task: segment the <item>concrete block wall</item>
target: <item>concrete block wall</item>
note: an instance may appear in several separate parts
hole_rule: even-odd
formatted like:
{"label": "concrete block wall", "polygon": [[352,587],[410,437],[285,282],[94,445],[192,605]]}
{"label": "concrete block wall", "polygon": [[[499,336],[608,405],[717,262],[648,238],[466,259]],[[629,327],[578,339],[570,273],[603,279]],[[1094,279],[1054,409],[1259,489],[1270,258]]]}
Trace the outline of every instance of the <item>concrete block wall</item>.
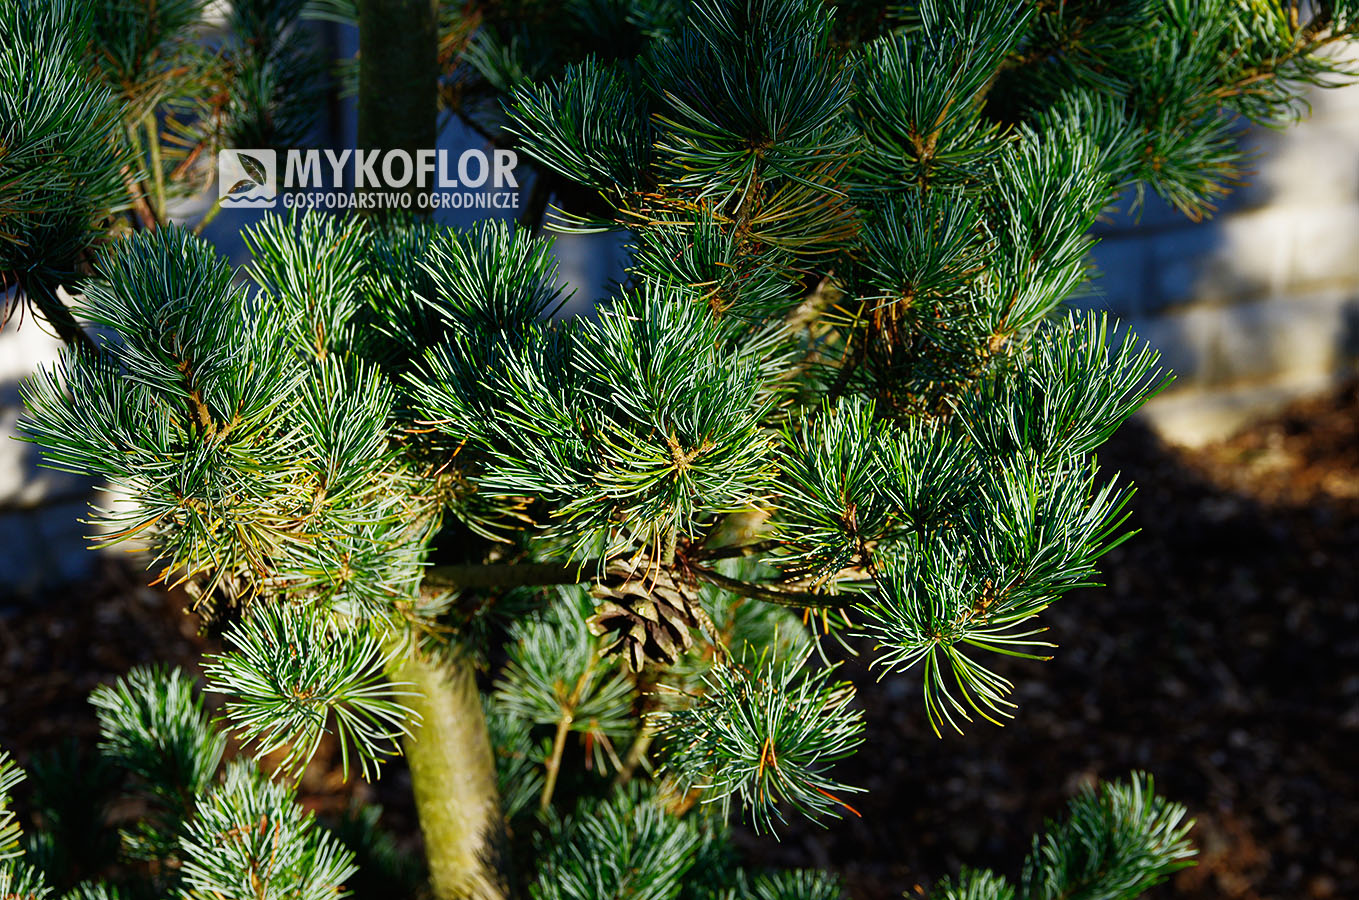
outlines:
{"label": "concrete block wall", "polygon": [[88,528],[79,521],[87,516],[94,485],[88,480],[38,467],[38,448],[18,440],[17,422],[22,408],[18,382],[41,365],[56,360],[61,344],[29,319],[17,330],[13,321],[0,332],[0,598],[34,593],[90,575],[98,559],[86,550]]}
{"label": "concrete block wall", "polygon": [[1249,184],[1230,195],[1213,218],[1196,224],[1151,196],[1140,216],[1117,215],[1098,228],[1100,242],[1092,253],[1099,272],[1085,305],[1109,310],[1160,350],[1178,378],[1173,388],[1146,407],[1145,418],[1167,441],[1195,445],[1225,437],[1256,416],[1273,411],[1298,396],[1320,390],[1354,372],[1359,355],[1359,85],[1311,92],[1312,115],[1286,130],[1248,129],[1241,139],[1254,158]]}

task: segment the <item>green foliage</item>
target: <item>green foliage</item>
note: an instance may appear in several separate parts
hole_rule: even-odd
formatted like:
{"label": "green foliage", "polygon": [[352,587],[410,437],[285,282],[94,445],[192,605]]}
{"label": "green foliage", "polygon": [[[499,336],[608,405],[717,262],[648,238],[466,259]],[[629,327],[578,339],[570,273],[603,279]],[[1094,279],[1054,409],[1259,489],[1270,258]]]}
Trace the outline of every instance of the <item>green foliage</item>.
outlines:
{"label": "green foliage", "polygon": [[780,563],[831,575],[850,565],[863,562],[869,545],[911,534],[929,534],[937,531],[971,493],[976,477],[970,470],[972,447],[942,425],[924,420],[912,421],[905,429],[897,428],[880,418],[873,402],[854,399],[816,409],[786,429],[779,464],[781,480],[779,524],[790,554]]}
{"label": "green foliage", "polygon": [[543,767],[551,752],[551,745],[547,740],[535,741],[533,733],[533,726],[530,721],[508,714],[497,705],[492,696],[484,696],[483,706],[496,763],[497,784],[501,807],[507,820],[513,821],[540,798],[544,785]]}
{"label": "green foliage", "polygon": [[263,778],[253,767],[239,762],[228,765],[222,783],[196,802],[194,816],[182,837],[184,897],[195,900],[222,897],[287,897],[302,900],[330,900],[354,871],[351,855],[295,801],[292,787]]}
{"label": "green foliage", "polygon": [[28,799],[36,812],[37,827],[29,833],[24,852],[29,862],[47,874],[54,889],[60,890],[75,885],[83,875],[98,875],[117,858],[118,836],[106,827],[106,820],[120,780],[116,765],[105,755],[83,747],[72,738],[51,751],[34,755],[29,764],[31,783]]}
{"label": "green foliage", "polygon": [[1070,315],[1049,325],[1030,346],[1030,356],[1009,377],[997,379],[966,399],[961,417],[970,440],[991,458],[1023,453],[1042,467],[1093,452],[1148,398],[1170,382],[1158,365],[1158,354],[1129,332],[1112,347],[1109,319],[1088,313],[1085,317]]}
{"label": "green foliage", "polygon": [[289,333],[298,355],[320,359],[347,348],[353,340],[349,326],[360,302],[353,276],[363,259],[362,246],[368,232],[362,221],[316,216],[304,217],[295,212],[290,217],[272,216],[241,232],[252,253],[251,276],[268,298],[268,304],[285,318],[297,320],[300,325]]}
{"label": "green foliage", "polygon": [[1106,319],[1071,316],[1042,325],[1018,360],[959,399],[956,414],[948,420],[918,418],[899,424],[883,418],[876,404],[856,398],[825,405],[787,426],[778,465],[781,491],[777,500],[785,567],[824,579],[838,577],[847,599],[862,615],[860,630],[879,646],[878,664],[898,670],[923,662],[926,705],[932,722],[956,726],[975,712],[990,720],[1008,714],[1010,685],[965,653],[970,648],[1028,657],[1038,645],[1031,620],[1056,597],[1093,581],[1095,560],[1115,544],[1129,492],[1112,482],[1100,482],[1088,456],[1162,382],[1155,354],[1130,335],[1111,349]]}
{"label": "green foliage", "polygon": [[228,5],[225,44],[214,50],[205,43],[207,0],[54,0],[46,2],[15,1],[0,9],[0,275],[5,318],[27,299],[66,341],[82,340],[78,324],[57,293],[59,285],[73,291],[109,225],[124,213],[134,227],[152,228],[169,222],[168,199],[202,190],[211,179],[211,162],[221,147],[275,147],[301,144],[312,125],[320,99],[320,65],[303,29],[297,27],[305,2],[246,0]]}
{"label": "green foliage", "polygon": [[494,697],[496,708],[511,718],[538,725],[556,725],[567,711],[569,729],[590,735],[601,747],[630,735],[634,728],[633,705],[634,685],[626,678],[615,658],[599,658],[586,623],[594,602],[581,588],[562,588],[555,602],[549,605],[536,620],[521,621],[510,628],[507,660],[496,683]]}
{"label": "green foliage", "polygon": [[80,883],[70,891],[62,895],[62,900],[124,900],[125,895],[116,888],[102,882],[91,882],[87,881]]}
{"label": "green foliage", "polygon": [[[745,658],[767,653],[777,659],[805,659],[814,651],[816,642],[803,617],[796,609],[746,598],[712,584],[704,584],[699,599],[710,620],[720,647],[701,647],[690,653],[667,673],[667,682],[674,684],[671,677],[680,677],[680,684],[687,684],[691,673],[700,676],[713,666],[722,663],[725,657]],[[767,567],[749,559],[736,558],[713,563],[715,571],[738,581],[750,581],[769,571]]]}
{"label": "green foliage", "polygon": [[558,170],[580,182],[618,195],[644,187],[645,173],[653,156],[654,134],[640,74],[633,67],[607,66],[589,58],[566,71],[560,78],[539,84],[525,83],[516,97],[514,130],[522,137],[538,146],[556,162]]}
{"label": "green foliage", "polygon": [[931,895],[941,900],[1015,900],[1015,890],[1003,877],[988,870],[977,870],[964,867],[956,878],[944,878],[935,888]]}
{"label": "green foliage", "polygon": [[359,332],[370,336],[364,355],[377,359],[386,367],[399,367],[414,357],[419,347],[439,341],[443,335],[444,323],[434,302],[434,289],[430,275],[419,265],[437,228],[421,219],[394,216],[375,222],[368,222],[365,263],[353,285],[364,306],[357,314],[363,327]]}
{"label": "green foliage", "polygon": [[992,174],[995,187],[990,197],[996,250],[990,268],[995,287],[984,295],[981,321],[990,336],[1027,333],[1076,290],[1085,277],[1085,254],[1091,242],[1086,233],[1108,199],[1108,176],[1097,167],[1098,153],[1092,141],[1082,133],[1078,122],[1050,131],[1040,137],[1025,130],[998,160]]}
{"label": "green foliage", "polygon": [[484,222],[474,225],[463,234],[447,228],[434,233],[418,265],[432,282],[434,305],[454,335],[467,338],[490,336],[512,340],[558,309],[565,298],[557,282],[557,266],[549,243],[534,240],[523,230],[513,230],[503,222]]}
{"label": "green foliage", "polygon": [[[42,373],[26,387],[32,434],[46,444],[51,465],[102,476],[130,503],[101,516],[110,528],[107,542],[139,538],[165,563],[164,572],[206,573],[230,595],[285,591],[356,616],[390,612],[392,596],[405,596],[421,562],[418,539],[436,520],[424,501],[401,490],[403,467],[386,453],[393,393],[374,368],[356,359],[326,356],[308,362],[294,348],[316,346],[318,322],[298,308],[307,283],[275,284],[267,261],[258,269],[270,290],[253,298],[231,283],[230,267],[209,248],[179,229],[166,228],[128,240],[101,259],[101,280],[89,283],[81,313],[115,331],[98,356],[70,355],[57,370]],[[255,236],[275,253],[285,244],[276,227]],[[321,218],[307,221],[324,234]]]}
{"label": "green foliage", "polygon": [[[817,636],[860,638],[885,673],[918,666],[933,727],[1013,715],[1012,684],[987,666],[988,654],[1038,658],[1047,646],[1037,616],[1068,591],[1097,581],[1096,560],[1119,541],[1131,489],[1101,474],[1094,451],[1165,382],[1153,352],[1103,318],[1060,312],[1087,278],[1092,223],[1117,198],[1153,190],[1192,217],[1204,215],[1241,173],[1237,120],[1279,124],[1298,114],[1303,88],[1353,74],[1325,48],[1359,36],[1359,5],[1268,2],[943,0],[881,6],[808,0],[632,0],[443,4],[440,14],[441,105],[499,147],[510,142],[537,166],[523,224],[451,229],[409,218],[270,217],[249,231],[246,278],[162,215],[191,157],[231,141],[295,142],[308,126],[312,61],[296,23],[304,3],[235,3],[219,53],[197,44],[203,2],[69,2],[42,14],[7,5],[0,58],[0,214],[5,280],[36,296],[78,275],[100,218],[120,202],[108,160],[131,148],[129,196],[144,231],[98,256],[75,311],[104,334],[25,385],[26,430],[56,467],[106,478],[120,503],[96,516],[106,542],[136,539],[151,549],[163,580],[183,580],[213,619],[239,618],[209,671],[243,737],[295,770],[330,727],[367,775],[414,724],[382,673],[389,651],[482,663],[503,810],[545,863],[529,890],[536,897],[833,897],[840,888],[820,875],[741,873],[716,816],[736,802],[756,827],[849,810],[832,767],[862,740],[862,722]],[[129,831],[128,845],[145,859],[173,860],[191,896],[245,883],[319,897],[350,870],[349,857],[301,815],[290,792],[237,765],[218,783],[221,745],[184,684],[141,673],[97,696],[107,752],[157,793],[149,819]],[[1130,897],[1185,860],[1178,812],[1137,781],[1087,797],[1037,846],[1018,896]],[[628,272],[589,317],[560,318],[567,291],[536,217],[548,198],[567,227],[628,229]],[[590,638],[592,596],[636,634],[626,672]],[[944,897],[1012,900],[1017,891],[990,873],[967,872],[940,887]],[[697,811],[674,816],[652,801],[658,781],[685,789]],[[265,813],[289,851],[279,866],[263,857]],[[352,1],[323,0],[311,12],[352,21]],[[569,818],[553,811],[566,795],[588,797]],[[168,131],[183,157],[159,153]]]}
{"label": "green foliage", "polygon": [[827,771],[834,762],[849,756],[862,740],[862,714],[850,706],[855,692],[849,684],[830,682],[831,668],[809,673],[799,671],[801,661],[759,659],[714,666],[705,677],[703,688],[692,704],[657,714],[658,730],[667,747],[665,759],[681,790],[700,789],[703,802],[720,804],[724,814],[737,796],[758,830],[770,830],[791,809],[811,817],[854,811],[838,795],[862,790],[837,782]]}
{"label": "green foliage", "polygon": [[90,25],[82,3],[53,1],[49,3],[7,3],[0,7],[0,289],[4,294],[2,314],[7,319],[13,306],[27,299],[69,340],[76,326],[55,292],[59,284],[71,284],[83,254],[100,239],[104,221],[124,200],[125,192],[119,172],[122,156],[115,134],[120,109],[111,93],[90,80],[81,56]]}
{"label": "green foliage", "polygon": [[998,125],[984,116],[984,107],[975,101],[1022,37],[1033,10],[1026,5],[997,0],[926,2],[919,5],[917,26],[865,44],[856,79],[857,90],[852,106],[856,123],[865,138],[867,153],[863,171],[868,180],[881,184],[904,176],[907,183],[938,185],[969,183],[1004,151],[1005,143]]}
{"label": "green foliage", "polygon": [[693,224],[677,221],[635,231],[631,270],[634,277],[645,282],[688,285],[697,290],[700,299],[716,314],[749,320],[753,323],[785,313],[801,299],[789,279],[790,256],[771,249],[759,263],[743,252],[741,239],[710,215],[702,215]]}
{"label": "green foliage", "polygon": [[351,751],[356,753],[364,778],[376,777],[378,764],[398,751],[392,743],[418,724],[419,718],[399,701],[408,692],[384,680],[384,668],[390,657],[371,634],[334,630],[317,617],[273,606],[260,606],[230,628],[225,638],[229,651],[213,657],[206,668],[209,689],[230,696],[224,711],[247,743],[254,743],[256,759],[285,749],[280,765],[283,770],[300,770],[314,755],[332,717],[341,749],[342,767],[347,776]]}
{"label": "green foliage", "polygon": [[640,900],[665,900],[676,896],[701,838],[697,824],[667,815],[664,809],[642,791],[619,792],[611,802],[583,803],[574,815],[561,818],[546,835],[540,848],[542,859],[538,878],[530,887],[529,895],[535,900],[595,900],[599,898],[636,898]]}
{"label": "green foliage", "polygon": [[189,680],[177,669],[136,668],[114,684],[97,687],[90,698],[100,721],[100,749],[104,757],[134,777],[136,785],[152,799],[151,815],[123,834],[124,843],[133,857],[148,860],[175,858],[178,833],[191,812],[191,799],[208,790],[216,775],[227,741],[209,725],[202,703]]}
{"label": "green foliage", "polygon": [[20,844],[21,830],[17,817],[12,808],[12,791],[26,777],[6,751],[0,750],[0,866],[6,861],[21,855],[22,851]]}
{"label": "green foliage", "polygon": [[[958,728],[956,715],[968,720],[968,708],[988,719],[1008,715],[1010,683],[965,655],[966,647],[1035,659],[1025,648],[1048,645],[1032,639],[1040,630],[1026,624],[1054,599],[1075,588],[1092,584],[1094,560],[1112,546],[1111,532],[1121,522],[1126,493],[1107,485],[1095,490],[1093,471],[1081,478],[1063,467],[1045,475],[1014,468],[986,479],[981,494],[992,503],[973,512],[964,532],[930,542],[913,536],[899,544],[898,555],[879,554],[875,600],[861,608],[868,620],[864,633],[876,639],[884,651],[874,662],[897,671],[924,661],[926,707],[937,732],[941,721]],[[955,680],[961,702],[949,686]]]}
{"label": "green foliage", "polygon": [[226,25],[229,43],[224,52],[228,92],[223,117],[225,121],[223,138],[227,146],[242,148],[287,148],[301,145],[314,125],[323,100],[323,62],[306,29],[299,26],[308,0],[236,0],[230,5]]}
{"label": "green foliage", "polygon": [[[166,228],[118,245],[100,261],[103,280],[89,284],[81,313],[94,322],[115,328],[119,340],[106,342],[100,356],[69,355],[59,372],[45,372],[28,385],[28,403],[33,419],[32,433],[46,444],[54,466],[108,477],[115,490],[141,500],[124,512],[108,514],[117,539],[139,533],[160,540],[157,549],[172,569],[185,565],[193,573],[210,567],[225,574],[247,566],[260,545],[274,543],[270,516],[251,514],[278,494],[277,469],[257,463],[261,455],[285,449],[270,427],[300,379],[300,367],[283,350],[284,321],[248,308],[243,291],[231,285],[229,267],[209,248],[178,229]],[[223,532],[246,535],[254,547],[222,548],[214,536]]]}
{"label": "green foliage", "polygon": [[759,425],[772,406],[771,395],[760,385],[758,360],[740,349],[724,349],[721,330],[682,290],[651,286],[623,296],[589,323],[525,325],[520,340],[490,341],[485,334],[461,339],[428,354],[423,372],[412,386],[422,415],[453,437],[472,438],[485,453],[487,470],[479,481],[482,489],[508,496],[539,495],[556,506],[554,532],[570,538],[576,548],[606,548],[612,556],[634,541],[667,545],[714,513],[742,508],[755,500],[768,482],[765,467],[769,441]]}
{"label": "green foliage", "polygon": [[1195,852],[1185,837],[1193,823],[1184,821],[1185,809],[1154,794],[1152,778],[1138,773],[1127,784],[1117,782],[1083,790],[1070,804],[1066,821],[1047,824],[1044,836],[1035,838],[1033,850],[1026,862],[1021,883],[1024,897],[1034,900],[1079,897],[1103,900],[1130,900],[1189,864]]}
{"label": "green foliage", "polygon": [[[101,722],[100,758],[85,760],[74,745],[34,763],[33,815],[37,825],[20,860],[7,791],[22,777],[0,754],[1,809],[5,811],[0,881],[6,897],[37,898],[52,896],[48,886],[71,887],[61,896],[70,900],[106,900],[142,896],[255,900],[317,900],[339,896],[355,871],[354,855],[297,802],[295,786],[265,777],[249,760],[235,759],[221,766],[226,740],[210,724],[189,679],[181,671],[139,668],[112,684],[98,687],[90,697]],[[109,828],[104,809],[113,768],[131,775],[119,818],[131,820],[121,833],[123,854],[115,855],[102,850],[117,837]],[[363,816],[364,859],[387,863],[390,874],[405,871],[388,837],[377,830],[375,814]],[[342,829],[358,838],[359,828]]]}
{"label": "green foliage", "polygon": [[330,830],[340,844],[351,851],[356,869],[345,880],[344,886],[356,900],[380,900],[387,897],[417,897],[426,878],[421,861],[402,851],[393,835],[380,827],[382,807],[375,804],[360,804],[355,800],[338,820],[329,824]]}
{"label": "green foliage", "polygon": [[212,167],[198,160],[212,161],[221,148],[284,148],[301,144],[314,124],[321,99],[323,67],[305,29],[299,27],[306,0],[240,0],[226,7],[222,31],[215,33],[208,0],[74,0],[91,15],[90,41],[85,50],[86,61],[123,102],[122,128],[138,177],[127,187],[138,206],[134,222],[141,227],[155,227],[169,223],[167,199],[200,191],[212,181]]}
{"label": "green foliage", "polygon": [[1155,794],[1151,777],[1135,772],[1127,783],[1114,782],[1086,788],[1070,802],[1066,820],[1047,823],[1045,833],[1034,838],[1033,849],[1026,860],[1018,890],[999,875],[985,870],[963,869],[956,879],[943,879],[930,896],[946,900],[1056,900],[1060,898],[1081,898],[1085,900],[1131,900],[1191,863],[1195,852],[1185,837],[1194,822],[1184,822],[1185,809]]}
{"label": "green foliage", "polygon": [[20,860],[7,859],[0,861],[0,895],[27,900],[44,900],[51,895],[51,889],[43,883],[40,873]]}
{"label": "green foliage", "polygon": [[1348,2],[1317,9],[1289,2],[1240,4],[1229,2],[1194,3],[1168,0],[1105,6],[1092,3],[1069,4],[1055,9],[1039,5],[1018,52],[1019,64],[1009,67],[993,89],[992,99],[1031,114],[1107,101],[1137,139],[1120,145],[1117,167],[1195,218],[1207,212],[1241,171],[1241,152],[1234,142],[1233,121],[1236,116],[1271,125],[1295,120],[1306,107],[1299,90],[1303,85],[1340,83],[1353,75],[1352,66],[1324,49],[1355,34],[1355,13]]}
{"label": "green foliage", "polygon": [[672,39],[656,43],[646,69],[652,91],[667,101],[654,118],[662,129],[655,146],[667,181],[696,191],[698,197],[722,211],[746,200],[756,178],[786,178],[790,194],[814,196],[826,190],[824,181],[834,169],[814,161],[841,157],[854,138],[842,115],[850,100],[851,84],[848,69],[830,51],[831,10],[819,3],[766,0],[750,4],[722,1],[693,5],[682,30]]}
{"label": "green foliage", "polygon": [[179,669],[136,668],[114,684],[97,687],[90,697],[99,719],[101,737],[100,748],[104,756],[137,777],[147,790],[168,806],[178,805],[184,797],[205,792],[215,776],[227,742],[208,725],[202,703],[191,683]]}
{"label": "green foliage", "polygon": [[201,24],[208,5],[207,0],[159,0],[155,3],[131,2],[79,3],[89,11],[91,22],[91,56],[103,81],[121,90],[128,105],[127,117],[134,121],[153,111],[166,100],[191,92],[201,75],[200,67],[207,65],[206,54],[196,46],[194,30]]}
{"label": "green foliage", "polygon": [[746,895],[757,900],[841,900],[846,895],[837,878],[824,872],[813,870],[783,870],[785,871],[761,873],[750,880]]}
{"label": "green foliage", "polygon": [[537,878],[528,889],[533,900],[602,900],[606,898],[645,898],[655,900],[838,900],[845,896],[837,879],[825,873],[808,870],[753,872],[738,867],[733,860],[725,827],[710,818],[676,817],[664,809],[665,798],[633,787],[616,792],[608,801],[583,800],[571,815],[551,819],[540,849],[544,858]]}

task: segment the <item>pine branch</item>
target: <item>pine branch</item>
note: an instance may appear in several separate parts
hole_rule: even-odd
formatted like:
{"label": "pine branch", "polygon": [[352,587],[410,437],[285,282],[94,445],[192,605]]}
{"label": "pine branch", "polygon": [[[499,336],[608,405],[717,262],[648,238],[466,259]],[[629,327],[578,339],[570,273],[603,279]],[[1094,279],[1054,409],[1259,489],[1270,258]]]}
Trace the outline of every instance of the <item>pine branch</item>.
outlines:
{"label": "pine branch", "polygon": [[432,566],[424,570],[422,584],[427,588],[444,591],[478,591],[519,587],[581,584],[589,580],[599,568],[598,560],[585,560],[581,562],[558,563],[554,562],[532,563],[448,564]]}
{"label": "pine branch", "polygon": [[[1284,4],[931,0],[891,10],[809,0],[583,3],[563,20],[548,3],[448,7],[437,23],[417,1],[421,51],[389,54],[426,83],[394,94],[373,87],[397,71],[364,52],[365,133],[398,145],[434,126],[438,99],[488,137],[496,98],[517,147],[538,166],[521,229],[497,222],[456,230],[401,215],[361,222],[315,215],[269,217],[248,231],[248,284],[203,243],[174,226],[151,227],[217,145],[295,143],[315,112],[301,0],[235,2],[218,54],[197,46],[204,0],[160,0],[155,4],[9,4],[1,10],[0,115],[0,277],[8,302],[30,302],[73,342],[87,319],[105,336],[24,384],[26,436],[44,446],[48,465],[105,478],[121,502],[97,514],[108,543],[137,539],[214,614],[241,607],[210,673],[247,739],[300,767],[329,728],[365,773],[405,743],[438,891],[504,893],[500,817],[538,806],[544,868],[529,879],[534,897],[835,897],[829,879],[742,873],[707,815],[663,816],[644,784],[652,733],[677,783],[695,790],[670,806],[740,804],[761,829],[795,810],[815,816],[851,811],[829,769],[861,740],[861,721],[828,670],[803,667],[819,633],[865,637],[883,669],[923,668],[923,702],[933,727],[1013,714],[1012,684],[987,666],[987,653],[1041,659],[1048,644],[1038,615],[1068,592],[1097,581],[1097,559],[1120,542],[1131,489],[1101,477],[1093,453],[1167,381],[1153,353],[1103,318],[1059,313],[1086,280],[1093,219],[1119,190],[1151,188],[1193,217],[1206,213],[1243,170],[1233,117],[1280,123],[1301,108],[1301,88],[1353,75],[1324,50],[1359,35],[1359,6]],[[323,897],[349,869],[348,855],[316,833],[291,796],[237,766],[217,785],[221,748],[184,681],[141,673],[96,695],[108,753],[161,794],[129,845],[186,873],[185,892]],[[1132,895],[1185,860],[1178,814],[1134,785],[1080,801],[1031,858],[1022,900]],[[628,228],[630,262],[593,317],[558,318],[566,297],[551,242],[533,234],[550,193],[571,228]],[[939,889],[958,900],[1013,900],[1015,889],[990,873],[966,871]],[[247,816],[268,816],[296,871],[273,866]],[[627,787],[562,819],[567,786],[588,793],[613,778]],[[126,212],[149,226],[98,254],[104,222]],[[318,0],[311,11],[349,21],[359,9],[350,0]],[[379,124],[397,93],[412,104],[399,129]],[[493,663],[494,697],[481,703],[474,667]],[[426,693],[409,697],[382,672],[411,672]],[[663,711],[650,690],[660,680],[676,688]],[[79,281],[78,307],[51,304]],[[365,38],[385,35],[377,18],[362,16]],[[431,713],[413,740],[411,708]]]}
{"label": "pine branch", "polygon": [[1106,898],[1110,900],[1131,900],[1191,863],[1196,853],[1185,838],[1194,822],[1184,822],[1185,808],[1156,795],[1151,777],[1135,772],[1127,783],[1117,782],[1086,789],[1069,804],[1068,820],[1058,823],[1048,822],[1044,836],[1034,838],[1033,849],[1024,866],[1020,889],[1025,900],[1077,900],[1081,898]]}
{"label": "pine branch", "polygon": [[666,745],[666,770],[678,780],[681,790],[700,789],[703,802],[718,804],[725,814],[733,797],[739,797],[744,811],[758,830],[771,830],[791,809],[811,817],[857,813],[841,796],[861,791],[828,777],[830,764],[851,754],[862,740],[863,718],[850,707],[854,689],[847,683],[830,683],[831,669],[808,671],[805,661],[746,660],[715,666],[704,678],[704,687],[689,703],[655,713],[658,735]]}
{"label": "pine branch", "polygon": [[391,656],[382,652],[379,641],[371,635],[331,629],[318,616],[261,605],[226,633],[227,653],[212,657],[206,668],[209,689],[227,695],[226,716],[240,729],[243,742],[255,744],[255,759],[286,749],[279,768],[299,773],[316,752],[332,718],[341,749],[342,768],[347,776],[352,749],[364,778],[375,778],[383,761],[397,752],[393,742],[410,734],[420,721],[402,701],[411,694],[409,685],[387,683],[383,677]]}
{"label": "pine branch", "polygon": [[180,839],[184,860],[182,874],[185,896],[197,900],[224,897],[252,897],[261,900],[327,900],[335,895],[354,871],[352,854],[340,845],[330,833],[319,828],[312,815],[295,800],[294,789],[265,778],[251,766],[238,763],[228,766],[222,783],[196,804],[194,816]]}

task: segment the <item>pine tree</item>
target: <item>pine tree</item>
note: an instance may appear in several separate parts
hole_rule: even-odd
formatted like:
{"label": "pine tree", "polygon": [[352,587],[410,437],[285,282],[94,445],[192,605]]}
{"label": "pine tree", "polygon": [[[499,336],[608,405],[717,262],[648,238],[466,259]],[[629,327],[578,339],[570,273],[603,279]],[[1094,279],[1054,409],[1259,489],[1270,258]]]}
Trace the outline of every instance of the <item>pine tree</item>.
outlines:
{"label": "pine tree", "polygon": [[[90,60],[110,37],[75,23],[148,10],[177,35],[201,3],[78,3],[48,7],[9,0],[0,22],[1,270],[74,347],[25,386],[28,433],[55,467],[105,478],[120,502],[95,514],[108,544],[135,538],[151,550],[157,581],[185,584],[226,637],[206,673],[231,725],[256,753],[284,759],[273,783],[232,762],[219,784],[211,736],[168,747],[195,800],[123,842],[150,857],[181,860],[176,888],[189,896],[314,897],[349,877],[348,855],[293,813],[286,784],[329,731],[341,740],[345,766],[371,778],[394,753],[408,756],[433,890],[438,897],[831,898],[841,889],[823,873],[746,873],[725,840],[728,815],[774,832],[794,814],[823,819],[854,813],[837,766],[866,738],[852,689],[829,659],[839,641],[891,678],[915,669],[935,731],[1015,715],[1011,683],[988,666],[991,653],[1040,660],[1049,650],[1037,617],[1067,591],[1094,583],[1098,558],[1118,543],[1132,488],[1097,468],[1096,448],[1167,381],[1153,350],[1106,318],[1062,309],[1087,280],[1091,224],[1121,198],[1135,206],[1148,188],[1191,217],[1202,217],[1243,173],[1234,133],[1241,120],[1284,125],[1302,110],[1302,89],[1350,74],[1328,48],[1359,33],[1359,4],[1223,0],[930,0],[897,6],[805,0],[579,0],[570,4],[446,4],[380,0],[315,4],[324,16],[360,21],[360,143],[374,148],[433,139],[435,104],[536,165],[526,221],[456,230],[402,217],[274,216],[246,232],[253,259],[243,274],[164,215],[157,104],[188,87],[116,95],[108,66],[167,66],[165,54],[138,47]],[[1084,794],[1036,842],[1019,884],[968,870],[935,889],[946,898],[1134,897],[1188,861],[1183,814],[1140,776]],[[622,229],[632,251],[627,276],[589,318],[566,318],[550,240],[536,233],[547,205],[555,228]],[[203,144],[291,141],[248,128],[286,119],[293,82],[281,74],[269,89],[240,89]],[[298,873],[294,886],[229,887],[250,847],[222,839],[277,821],[272,862]],[[237,4],[238,29],[285,35],[301,4]],[[156,202],[127,239],[108,240],[103,215],[150,193]],[[145,743],[106,737],[105,751],[153,786]],[[42,894],[28,862],[4,861],[2,893]],[[383,96],[405,80],[430,103],[384,118]],[[182,682],[133,677],[136,689],[188,710]],[[301,72],[242,39],[266,72]],[[118,188],[127,153],[150,167]],[[125,125],[73,132],[74,116]],[[56,283],[78,296],[74,311],[54,300]],[[382,27],[381,15],[409,15],[407,30]],[[108,712],[133,687],[95,699]]]}

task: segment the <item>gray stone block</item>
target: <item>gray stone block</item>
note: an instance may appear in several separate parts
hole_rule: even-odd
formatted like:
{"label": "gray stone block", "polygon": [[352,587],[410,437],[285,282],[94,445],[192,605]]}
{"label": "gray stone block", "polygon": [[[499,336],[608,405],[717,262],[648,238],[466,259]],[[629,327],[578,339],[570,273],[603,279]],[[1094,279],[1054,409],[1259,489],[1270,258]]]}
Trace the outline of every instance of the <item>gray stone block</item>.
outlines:
{"label": "gray stone block", "polygon": [[1269,383],[1197,389],[1169,392],[1151,400],[1137,416],[1166,441],[1184,446],[1195,447],[1227,438],[1253,420],[1280,410],[1295,399],[1325,390],[1336,380],[1332,375],[1315,375],[1280,380]]}
{"label": "gray stone block", "polygon": [[1234,385],[1247,381],[1265,385],[1272,379],[1321,379],[1344,368],[1353,353],[1355,322],[1359,301],[1348,291],[1332,290],[1301,297],[1286,296],[1263,299],[1227,306],[1195,306],[1170,314],[1141,317],[1131,323],[1135,330],[1162,353],[1163,361],[1177,373],[1177,389]]}
{"label": "gray stone block", "polygon": [[1152,270],[1145,308],[1150,312],[1188,304],[1229,304],[1259,296],[1280,293],[1286,281],[1292,244],[1290,238],[1293,216],[1289,211],[1270,209],[1221,219],[1209,226],[1192,226],[1158,234],[1152,248]]}
{"label": "gray stone block", "polygon": [[1107,311],[1122,319],[1146,312],[1148,295],[1150,291],[1149,276],[1151,269],[1151,238],[1134,234],[1111,237],[1095,245],[1091,255],[1095,267],[1090,281],[1077,301],[1079,306]]}
{"label": "gray stone block", "polygon": [[1290,290],[1307,290],[1326,285],[1359,286],[1359,204],[1339,207],[1313,207],[1294,210],[1289,218],[1288,237],[1292,245],[1286,284]]}
{"label": "gray stone block", "polygon": [[1272,206],[1302,208],[1351,206],[1359,201],[1359,128],[1353,123],[1342,120],[1321,121],[1311,120],[1289,131],[1260,139],[1254,161],[1259,169],[1250,175],[1254,189]]}
{"label": "gray stone block", "polygon": [[31,508],[53,497],[68,497],[88,492],[91,483],[86,479],[39,467],[39,451],[34,445],[19,441],[18,420],[23,410],[18,383],[33,373],[39,365],[50,364],[58,358],[60,343],[41,329],[30,316],[19,329],[12,323],[0,330],[0,509],[20,507]]}

